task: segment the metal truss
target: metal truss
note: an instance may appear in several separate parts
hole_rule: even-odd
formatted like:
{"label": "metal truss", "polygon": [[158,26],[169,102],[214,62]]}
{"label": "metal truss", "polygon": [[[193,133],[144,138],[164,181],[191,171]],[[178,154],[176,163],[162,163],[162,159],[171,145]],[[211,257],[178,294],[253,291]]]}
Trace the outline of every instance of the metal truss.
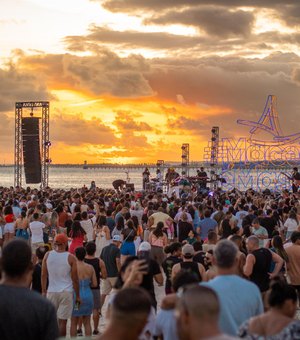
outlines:
{"label": "metal truss", "polygon": [[182,171],[185,172],[186,176],[189,176],[189,165],[190,161],[189,156],[189,145],[188,143],[184,143],[181,148],[182,150],[182,154],[181,159],[182,157],[182,161],[181,168],[182,166]]}

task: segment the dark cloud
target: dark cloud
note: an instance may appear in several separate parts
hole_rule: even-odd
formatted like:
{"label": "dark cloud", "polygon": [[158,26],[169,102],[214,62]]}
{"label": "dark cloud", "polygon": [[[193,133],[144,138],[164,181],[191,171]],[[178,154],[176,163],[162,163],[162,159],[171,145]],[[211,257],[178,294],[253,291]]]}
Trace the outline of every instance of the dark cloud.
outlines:
{"label": "dark cloud", "polygon": [[47,91],[45,83],[39,78],[37,74],[28,72],[28,71],[16,69],[13,65],[10,65],[6,68],[0,68],[0,111],[14,111],[15,102],[22,101],[49,100],[52,96]]}
{"label": "dark cloud", "polygon": [[124,12],[131,13],[132,11],[137,12],[148,10],[153,11],[175,8],[191,7],[195,6],[204,5],[224,6],[245,7],[251,7],[273,8],[278,5],[281,7],[285,5],[291,5],[295,4],[295,0],[200,0],[163,0],[165,1],[157,0],[92,0],[100,3],[105,8],[113,12]]}
{"label": "dark cloud", "polygon": [[202,130],[206,130],[207,128],[203,123],[201,119],[197,120],[198,119],[193,119],[182,116],[180,116],[176,118],[169,118],[168,121],[167,126],[171,129],[183,130],[187,130],[199,133]]}
{"label": "dark cloud", "polygon": [[298,85],[300,85],[300,68],[295,68],[292,73],[292,80]]}
{"label": "dark cloud", "polygon": [[142,56],[134,55],[124,58],[119,57],[114,53],[106,49],[98,49],[97,53],[90,56],[82,57],[70,54],[58,55],[46,55],[24,56],[18,61],[22,66],[33,70],[42,77],[52,84],[52,88],[67,88],[75,90],[88,92],[97,95],[108,94],[117,97],[124,97],[129,98],[149,96],[153,95],[153,92],[147,81],[143,75],[144,72],[148,71],[149,65]]}
{"label": "dark cloud", "polygon": [[132,48],[141,47],[149,49],[182,49],[207,42],[205,38],[197,37],[192,37],[161,32],[150,32],[128,31],[115,31],[105,27],[100,27],[94,26],[90,31],[91,33],[86,36],[69,36],[64,39],[70,51],[82,51],[87,50],[96,45],[93,44],[111,44],[118,45],[124,48]]}
{"label": "dark cloud", "polygon": [[278,10],[274,12],[274,15],[280,19],[288,26],[294,27],[295,26],[300,26],[299,17],[300,19],[300,3],[297,1],[295,1],[291,4],[284,4],[286,5],[280,7],[280,11],[278,8]]}
{"label": "dark cloud", "polygon": [[56,142],[62,142],[68,145],[77,146],[84,144],[111,145],[114,144],[117,140],[113,132],[109,127],[105,126],[101,120],[96,118],[90,119],[92,120],[87,120],[81,115],[54,114],[51,118],[51,126],[50,131],[51,135],[51,139]]}
{"label": "dark cloud", "polygon": [[224,38],[234,36],[249,36],[254,22],[254,17],[253,13],[240,10],[236,11],[231,11],[224,7],[205,7],[202,6],[194,8],[190,8],[180,11],[170,11],[165,14],[160,15],[156,15],[144,22],[165,25],[172,24],[180,24],[194,26],[206,32],[207,34]]}
{"label": "dark cloud", "polygon": [[132,132],[149,131],[153,131],[152,127],[148,124],[144,122],[139,122],[135,119],[142,116],[139,114],[132,113],[131,111],[125,111],[127,110],[123,111],[118,111],[115,118],[114,123],[115,127],[116,125],[120,131],[123,132],[134,131]]}

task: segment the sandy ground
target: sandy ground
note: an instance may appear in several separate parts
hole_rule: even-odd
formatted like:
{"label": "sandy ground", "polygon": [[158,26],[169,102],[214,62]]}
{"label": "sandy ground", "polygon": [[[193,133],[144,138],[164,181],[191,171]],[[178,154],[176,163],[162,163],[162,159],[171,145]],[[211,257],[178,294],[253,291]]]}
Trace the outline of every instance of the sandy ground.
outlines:
{"label": "sandy ground", "polygon": [[[102,333],[105,328],[107,321],[106,317],[107,305],[109,300],[109,296],[107,296],[104,306],[102,308],[102,315],[100,318],[99,328],[100,334]],[[165,295],[164,286],[158,286],[155,282],[155,290],[157,302],[157,308],[159,311],[161,303],[161,302]],[[68,321],[68,333],[67,338],[71,336],[69,336],[70,326],[70,321]],[[98,337],[96,336],[92,336],[92,339],[96,339]],[[92,330],[94,329],[93,326],[93,322],[91,319],[92,325]],[[81,335],[80,337],[76,337],[79,339],[81,338],[82,339]]]}

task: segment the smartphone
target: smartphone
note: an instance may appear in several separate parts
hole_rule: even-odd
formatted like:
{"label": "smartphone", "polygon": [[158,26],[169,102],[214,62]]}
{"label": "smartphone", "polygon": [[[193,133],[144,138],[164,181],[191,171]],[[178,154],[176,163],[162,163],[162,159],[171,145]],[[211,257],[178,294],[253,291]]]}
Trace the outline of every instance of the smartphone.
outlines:
{"label": "smartphone", "polygon": [[141,251],[138,253],[138,257],[141,261],[142,260],[147,264],[148,268],[149,271],[150,261],[150,252],[148,251]]}

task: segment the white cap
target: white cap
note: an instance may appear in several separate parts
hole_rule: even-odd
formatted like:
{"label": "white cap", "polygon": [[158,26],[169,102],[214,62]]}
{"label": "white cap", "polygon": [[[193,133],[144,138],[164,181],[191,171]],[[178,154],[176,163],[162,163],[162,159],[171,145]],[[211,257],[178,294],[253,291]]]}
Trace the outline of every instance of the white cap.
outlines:
{"label": "white cap", "polygon": [[114,235],[112,241],[119,242],[121,242],[121,238],[120,235]]}
{"label": "white cap", "polygon": [[149,242],[148,242],[145,241],[141,243],[139,247],[139,251],[149,251],[151,250],[151,246]]}

